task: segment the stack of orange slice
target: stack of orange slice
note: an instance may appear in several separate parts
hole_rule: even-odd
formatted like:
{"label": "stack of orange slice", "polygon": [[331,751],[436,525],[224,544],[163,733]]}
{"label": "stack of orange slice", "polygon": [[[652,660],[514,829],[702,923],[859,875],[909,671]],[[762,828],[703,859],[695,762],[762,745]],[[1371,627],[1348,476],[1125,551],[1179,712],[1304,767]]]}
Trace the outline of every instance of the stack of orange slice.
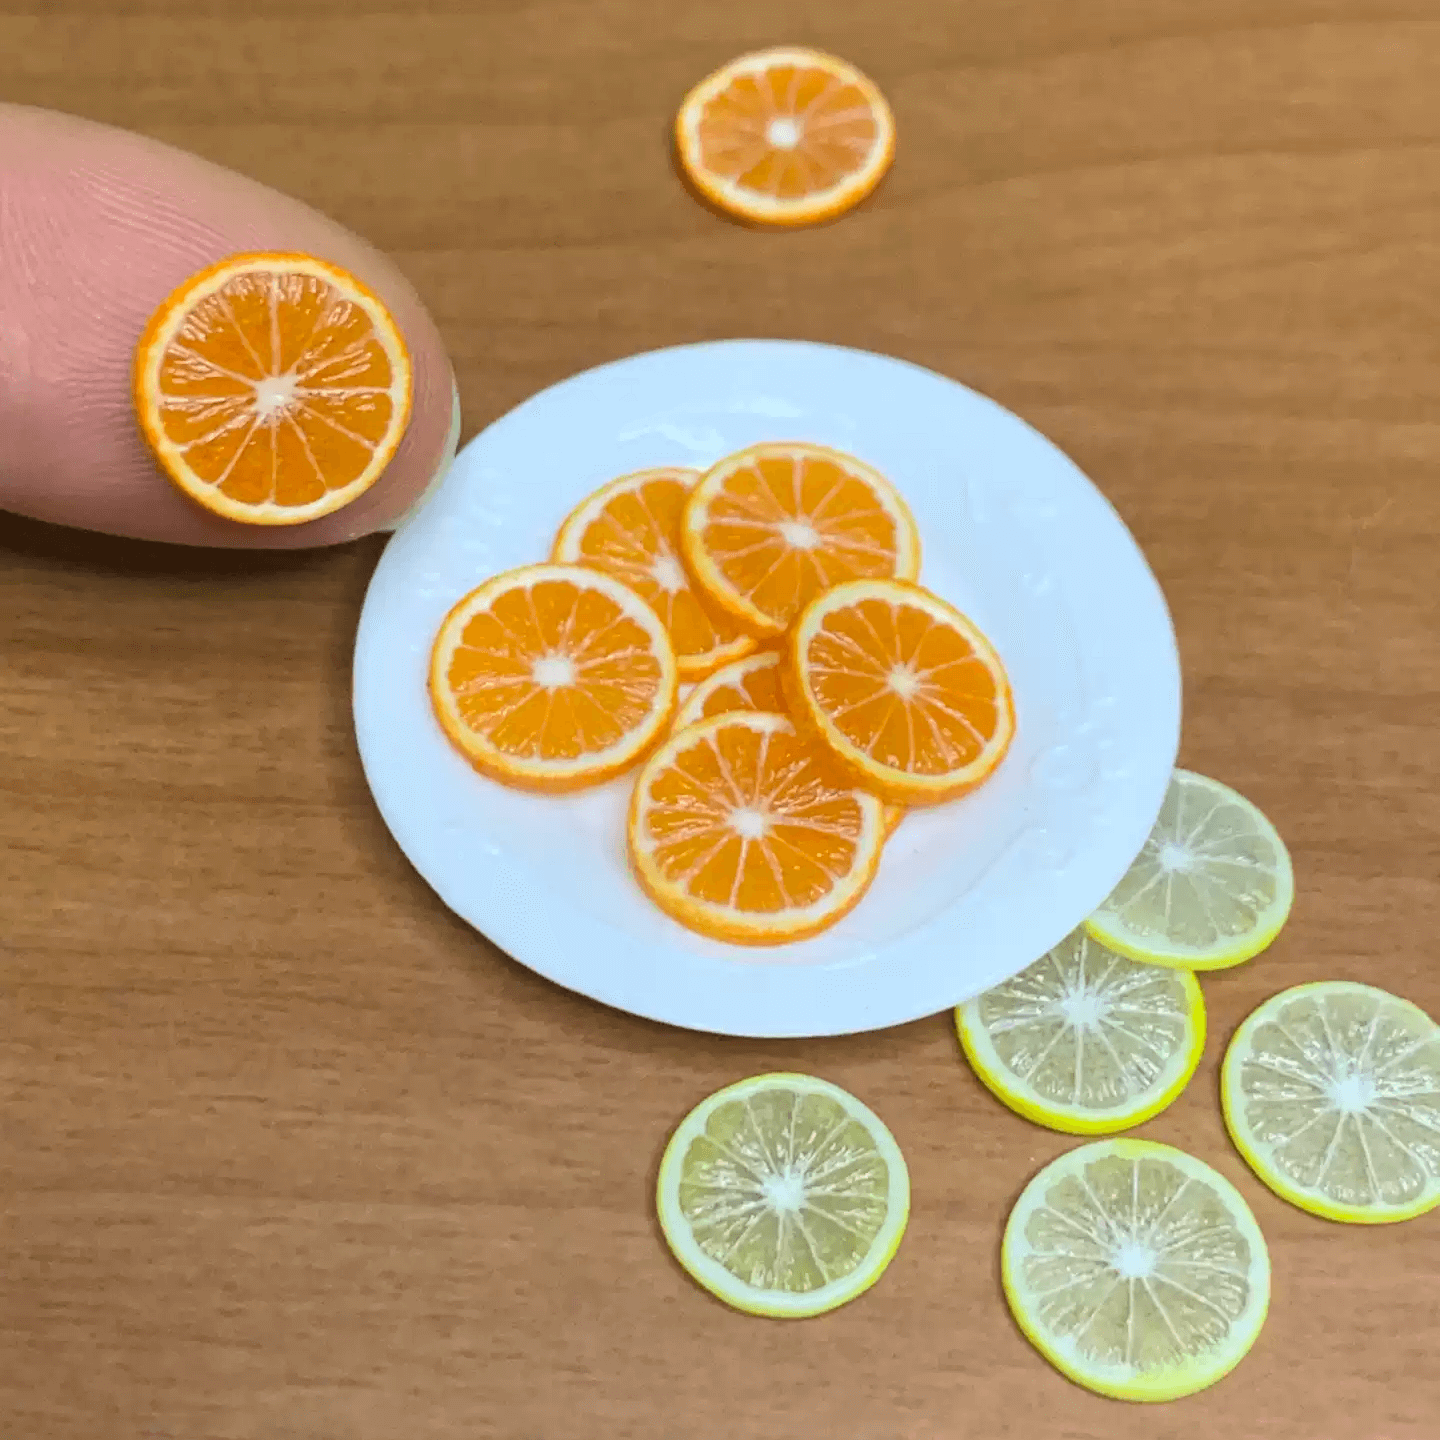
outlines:
{"label": "stack of orange slice", "polygon": [[[506,784],[558,793],[604,782],[639,764],[628,813],[626,844],[640,888],[667,914],[698,933],[735,943],[774,945],[818,934],[858,904],[877,871],[884,842],[906,807],[940,804],[976,788],[1002,761],[1015,729],[1007,674],[991,643],[963,613],[919,585],[920,543],[914,520],[893,484],[864,462],[815,444],[783,442],[758,445],[728,456],[703,473],[671,467],[620,477],[583,500],[560,525],[550,561],[493,577],[457,603],[442,626],[432,653],[430,688],[436,716],[452,743],[483,773]],[[679,684],[695,686],[680,704]]]}

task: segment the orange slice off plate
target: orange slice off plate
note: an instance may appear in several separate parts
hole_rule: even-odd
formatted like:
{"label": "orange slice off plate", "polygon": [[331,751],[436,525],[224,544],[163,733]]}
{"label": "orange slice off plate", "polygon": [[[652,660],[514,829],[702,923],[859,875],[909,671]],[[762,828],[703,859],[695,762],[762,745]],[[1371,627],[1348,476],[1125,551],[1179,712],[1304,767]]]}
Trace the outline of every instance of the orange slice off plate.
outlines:
{"label": "orange slice off plate", "polygon": [[235,255],[190,278],[160,306],[137,344],[133,375],[133,397],[139,426],[165,474],[187,495],[212,513],[256,525],[295,525],[338,510],[368,490],[382,474],[404,436],[412,404],[412,363],[397,326],[378,296],[341,268],[304,254],[267,253]]}
{"label": "orange slice off plate", "polygon": [[774,225],[798,225],[831,219],[854,207],[876,187],[894,159],[895,127],[890,107],[874,83],[848,63],[817,51],[790,47],[749,54],[733,60],[698,84],[683,101],[676,119],[676,149],[687,177],[704,198],[728,213],[748,221]]}

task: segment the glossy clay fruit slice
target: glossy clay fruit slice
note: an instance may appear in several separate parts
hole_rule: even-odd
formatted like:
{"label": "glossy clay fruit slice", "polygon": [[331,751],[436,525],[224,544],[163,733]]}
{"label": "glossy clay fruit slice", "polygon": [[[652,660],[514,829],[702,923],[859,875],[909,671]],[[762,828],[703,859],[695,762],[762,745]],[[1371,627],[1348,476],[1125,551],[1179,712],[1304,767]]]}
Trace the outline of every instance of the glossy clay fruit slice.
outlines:
{"label": "glossy clay fruit slice", "polygon": [[1018,975],[956,1009],[956,1026],[965,1054],[982,1082],[1006,1105],[1032,1121],[1063,1132],[1095,1135],[1124,1130],[1156,1115],[1176,1099],[1192,1077],[1203,1052],[1207,1027],[1201,989],[1192,974],[1141,964],[1107,951],[1080,929]]}
{"label": "glossy clay fruit slice", "polygon": [[741,56],[706,78],[683,101],[676,119],[677,150],[687,177],[703,196],[722,209],[748,221],[778,225],[794,225],[832,219],[856,205],[875,188],[892,162],[896,130],[890,108],[874,83],[847,63],[811,49],[782,48]]}
{"label": "glossy clay fruit slice", "polygon": [[1002,1280],[1007,1300],[1020,1328],[1043,1355],[1072,1381],[1101,1394],[1137,1401],[1168,1401],[1203,1389],[1226,1375],[1250,1349],[1264,1324],[1271,1289],[1267,1244],[1247,1205],[1231,1184],[1203,1162],[1167,1146],[1134,1139],[1109,1139],[1082,1146],[1053,1161],[1028,1184],[1009,1217],[1002,1246]]}
{"label": "glossy clay fruit slice", "polygon": [[[737,710],[767,711],[786,714],[788,708],[780,686],[780,653],[766,649],[733,663],[698,684],[680,707],[672,724],[672,731],[678,731],[707,718]],[[887,804],[884,808],[884,828],[887,837],[894,832],[904,814],[902,807]]]}
{"label": "glossy clay fruit slice", "polygon": [[960,796],[982,783],[1003,759],[1014,733],[1014,712],[1007,675],[997,653],[977,627],[952,606],[917,585],[891,580],[854,580],[823,593],[803,611],[789,638],[782,678],[792,714],[860,784],[897,806],[935,804]]}
{"label": "glossy clay fruit slice", "polygon": [[411,360],[397,326],[379,298],[348,272],[307,255],[248,254],[231,257],[189,279],[158,309],[137,345],[132,394],[140,427],[166,475],[188,496],[217,515],[256,525],[294,525],[336,511],[370,489],[392,458],[406,430],[412,403]]}
{"label": "glossy clay fruit slice", "polygon": [[1228,968],[1252,958],[1272,942],[1288,918],[1295,891],[1291,863],[1284,842],[1260,810],[1236,791],[1202,775],[1176,769],[1156,823],[1136,861],[1103,905],[1085,922],[1090,933],[1109,948],[1144,962],[1201,970]]}
{"label": "glossy clay fruit slice", "polygon": [[1262,1181],[1289,1203],[1331,1220],[1355,1223],[1383,1223],[1411,1219],[1440,1205],[1440,1028],[1419,1008],[1380,989],[1357,983],[1333,981],[1296,986],[1270,998],[1242,1023],[1228,1047],[1222,1071],[1222,1101],[1226,1124],[1239,1151]]}
{"label": "glossy clay fruit slice", "polygon": [[831,586],[859,576],[914,578],[919,572],[920,542],[913,518],[897,491],[879,472],[852,457],[818,446],[795,442],[758,445],[729,456],[706,473],[688,501],[682,523],[682,546],[687,567],[707,596],[748,631],[762,639],[780,637],[812,598]]}
{"label": "glossy clay fruit slice", "polygon": [[696,685],[678,710],[672,727],[677,731],[707,718],[737,710],[784,712],[786,705],[780,690],[779,667],[780,656],[776,650],[763,650],[727,665]]}
{"label": "glossy clay fruit slice", "polygon": [[599,783],[633,766],[665,730],[675,708],[678,682],[675,656],[664,623],[640,597],[611,576],[584,567],[541,564],[494,576],[461,600],[446,617],[433,647],[429,684],[435,715],[451,740],[479,771],[510,785],[544,791],[568,791]]}
{"label": "glossy clay fruit slice", "polygon": [[554,562],[585,564],[617,577],[654,607],[670,633],[682,681],[699,679],[754,650],[756,641],[742,631],[731,618],[707,604],[695,590],[680,558],[680,523],[686,500],[700,477],[698,471],[662,467],[618,478],[585,499],[564,521],[555,540],[551,557]]}
{"label": "glossy clay fruit slice", "polygon": [[628,839],[632,867],[641,886],[660,908],[684,925],[704,935],[743,944],[779,944],[811,936],[834,924],[860,900],[874,877],[884,840],[883,806],[873,795],[848,787],[787,718],[777,714],[738,711],[717,716],[672,735],[650,758],[636,780],[629,814]]}
{"label": "glossy clay fruit slice", "polygon": [[681,1265],[705,1288],[732,1307],[755,1314],[792,1319],[819,1314],[850,1301],[874,1284],[897,1251],[909,1214],[909,1178],[903,1156],[887,1128],[865,1105],[834,1085],[805,1075],[769,1074],[740,1082],[710,1096],[680,1124],[661,1159],[656,1204],[663,1233]]}

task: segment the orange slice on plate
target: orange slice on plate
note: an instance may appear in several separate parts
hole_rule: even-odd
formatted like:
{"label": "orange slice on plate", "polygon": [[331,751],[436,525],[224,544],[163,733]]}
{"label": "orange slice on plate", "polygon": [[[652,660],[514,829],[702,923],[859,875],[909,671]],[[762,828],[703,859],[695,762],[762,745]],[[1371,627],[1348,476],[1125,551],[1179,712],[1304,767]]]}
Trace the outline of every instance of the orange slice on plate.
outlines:
{"label": "orange slice on plate", "polygon": [[764,443],[733,454],[711,468],[692,491],[683,515],[681,541],[686,564],[706,595],[756,637],[773,638],[783,634],[810,599],[838,583],[860,577],[916,577],[919,573],[920,541],[913,517],[894,486],[879,472],[853,457],[811,443]]}
{"label": "orange slice on plate", "polygon": [[823,754],[780,714],[736,711],[711,718],[671,736],[649,759],[637,778],[629,812],[628,843],[633,870],[642,888],[664,912],[699,934],[743,944],[774,945],[812,936],[832,925],[857,904],[874,878],[884,840],[882,805],[873,795],[849,787]]}
{"label": "orange slice on plate", "polygon": [[452,742],[483,773],[506,784],[540,791],[569,791],[602,782],[633,766],[664,732],[675,708],[678,680],[674,653],[664,624],[643,599],[609,575],[583,567],[545,564],[524,567],[492,578],[463,598],[446,617],[433,646],[429,684],[435,715]]}
{"label": "orange slice on plate", "polygon": [[723,667],[695,686],[678,710],[671,727],[676,731],[717,715],[737,711],[761,711],[784,713],[786,706],[780,683],[780,653],[775,650],[762,650]]}
{"label": "orange slice on plate", "polygon": [[[785,714],[788,708],[781,682],[781,654],[774,650],[763,650],[723,668],[696,686],[680,707],[672,724],[672,731],[678,731],[717,715],[737,711],[765,711]],[[885,837],[891,835],[904,814],[903,808],[887,804],[884,808]]]}
{"label": "orange slice on plate", "polygon": [[890,107],[874,83],[848,63],[819,52],[800,48],[778,48],[738,57],[705,79],[685,97],[676,119],[676,149],[687,177],[707,200],[729,213],[749,221],[777,225],[796,225],[832,219],[849,210],[873,191],[893,161],[896,126]]}
{"label": "orange slice on plate", "polygon": [[856,781],[893,804],[918,805],[940,803],[972,790],[990,775],[1003,758],[1014,734],[1014,708],[1005,668],[990,642],[964,614],[918,585],[895,580],[855,580],[823,593],[804,610],[793,630],[782,675],[791,711],[803,729],[813,734]]}
{"label": "orange slice on plate", "polygon": [[161,305],[138,341],[133,372],[133,399],[140,427],[164,472],[186,494],[212,513],[256,525],[296,525],[340,509],[372,487],[394,455],[409,422],[413,375],[406,345],[386,307],[372,291],[341,268],[302,254],[234,255],[192,277]]}
{"label": "orange slice on plate", "polygon": [[654,607],[671,634],[681,680],[698,679],[755,649],[755,642],[729,616],[702,600],[690,580],[680,557],[680,524],[685,502],[700,477],[699,472],[681,468],[663,468],[643,471],[614,480],[585,499],[563,522],[551,551],[554,562],[584,564],[616,576]]}

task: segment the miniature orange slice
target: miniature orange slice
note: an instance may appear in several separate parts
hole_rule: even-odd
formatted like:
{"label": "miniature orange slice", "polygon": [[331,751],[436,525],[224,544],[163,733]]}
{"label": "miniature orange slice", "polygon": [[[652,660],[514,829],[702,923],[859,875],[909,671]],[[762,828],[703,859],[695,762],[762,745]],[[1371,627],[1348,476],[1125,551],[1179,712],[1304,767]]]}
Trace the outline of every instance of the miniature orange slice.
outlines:
{"label": "miniature orange slice", "polygon": [[875,875],[884,839],[882,805],[873,795],[849,787],[824,755],[780,714],[738,711],[713,717],[671,736],[650,758],[637,778],[629,812],[628,839],[631,863],[640,885],[662,910],[699,934],[743,944],[780,944],[813,935],[834,924],[859,901]]}
{"label": "miniature orange slice", "polygon": [[980,630],[958,610],[919,586],[901,581],[857,580],[837,586],[809,604],[791,634],[782,676],[791,710],[801,728],[813,734],[857,782],[895,805],[937,804],[974,789],[999,765],[1014,735],[1015,720],[1009,683],[1001,660]]}
{"label": "miniature orange slice", "polygon": [[737,711],[760,711],[784,713],[786,708],[780,681],[780,653],[775,650],[761,650],[724,667],[696,685],[678,710],[671,728],[676,731],[717,715]]}
{"label": "miniature orange slice", "polygon": [[446,617],[433,646],[429,687],[436,717],[450,739],[481,773],[519,788],[559,792],[601,783],[635,764],[664,731],[675,709],[678,680],[674,653],[664,624],[644,600],[611,576],[580,566],[539,564],[497,575],[463,598]]}
{"label": "miniature orange slice", "polygon": [[307,255],[268,253],[235,255],[192,277],[162,304],[138,341],[133,372],[133,397],[140,428],[165,473],[186,494],[213,513],[256,525],[292,525],[315,519],[345,506],[374,485],[400,444],[412,409],[412,367],[407,349],[393,318],[375,294],[345,270]]}
{"label": "miniature orange slice", "polygon": [[677,150],[687,176],[706,199],[728,212],[749,221],[777,225],[796,225],[832,219],[853,207],[873,191],[893,161],[896,128],[889,105],[873,82],[845,61],[805,48],[778,48],[738,57],[702,81],[685,98],[676,117]]}
{"label": "miniature orange slice", "polygon": [[681,543],[686,564],[707,597],[761,639],[779,637],[814,596],[843,581],[861,577],[915,578],[919,574],[920,540],[912,515],[893,485],[875,469],[852,457],[815,444],[793,442],[760,444],[727,457],[709,470],[691,493],[682,520]]}
{"label": "miniature orange slice", "polygon": [[680,559],[680,521],[687,498],[701,476],[696,470],[663,467],[624,476],[602,487],[579,505],[562,524],[552,550],[554,562],[584,564],[614,575],[650,603],[670,631],[681,680],[699,679],[755,649],[755,642],[728,616],[700,598]]}
{"label": "miniature orange slice", "polygon": [[[676,732],[714,716],[735,711],[764,711],[786,714],[788,707],[781,682],[781,654],[774,650],[763,650],[725,667],[697,685],[680,707],[672,723],[672,731]],[[887,839],[905,815],[903,808],[888,804],[884,805],[884,831]]]}

